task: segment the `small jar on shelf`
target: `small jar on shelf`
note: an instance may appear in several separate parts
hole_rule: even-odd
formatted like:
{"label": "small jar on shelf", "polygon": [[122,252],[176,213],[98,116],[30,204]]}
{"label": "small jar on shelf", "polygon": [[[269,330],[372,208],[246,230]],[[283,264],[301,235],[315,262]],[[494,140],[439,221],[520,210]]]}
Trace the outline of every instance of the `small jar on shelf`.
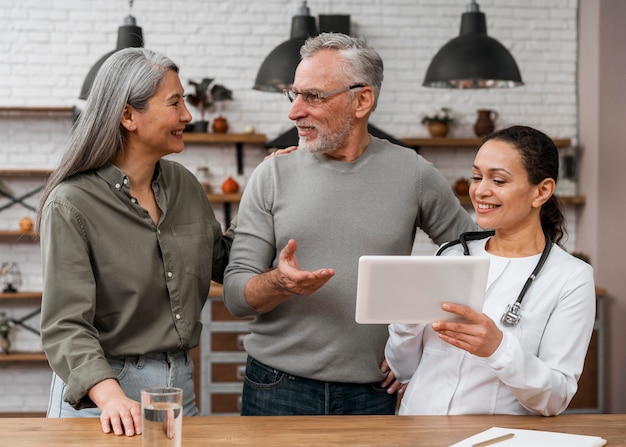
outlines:
{"label": "small jar on shelf", "polygon": [[197,169],[197,173],[196,175],[206,194],[210,194],[212,192],[211,181],[210,183],[211,177],[211,173],[209,167],[205,166],[199,166]]}

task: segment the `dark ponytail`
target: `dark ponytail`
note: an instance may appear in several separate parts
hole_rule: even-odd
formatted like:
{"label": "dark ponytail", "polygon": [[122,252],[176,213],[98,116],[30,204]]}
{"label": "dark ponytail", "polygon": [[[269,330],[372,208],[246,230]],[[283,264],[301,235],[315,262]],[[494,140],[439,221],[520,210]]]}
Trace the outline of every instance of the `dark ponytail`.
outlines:
{"label": "dark ponytail", "polygon": [[[495,132],[485,137],[483,143],[489,140],[499,140],[509,143],[519,151],[531,185],[536,185],[545,179],[550,178],[557,182],[559,167],[559,156],[558,151],[552,139],[542,132],[528,126],[513,126]],[[565,221],[560,202],[556,196],[552,195],[543,205],[540,212],[540,218],[543,231],[551,237],[553,241],[558,244],[566,236]]]}

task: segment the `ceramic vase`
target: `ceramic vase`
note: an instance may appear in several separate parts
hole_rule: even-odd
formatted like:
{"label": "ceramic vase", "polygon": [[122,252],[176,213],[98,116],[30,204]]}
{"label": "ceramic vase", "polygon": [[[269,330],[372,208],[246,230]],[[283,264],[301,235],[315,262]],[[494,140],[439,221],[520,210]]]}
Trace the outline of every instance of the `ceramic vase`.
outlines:
{"label": "ceramic vase", "polygon": [[448,123],[439,121],[429,121],[428,126],[428,130],[432,138],[439,138],[446,137],[449,131],[449,127]]}
{"label": "ceramic vase", "polygon": [[220,115],[213,120],[212,128],[214,133],[225,133],[228,131],[229,125],[227,119]]}
{"label": "ceramic vase", "polygon": [[478,116],[474,126],[474,130],[477,137],[482,137],[487,135],[493,132],[495,127],[495,123],[499,115],[495,110],[483,109],[477,110]]}

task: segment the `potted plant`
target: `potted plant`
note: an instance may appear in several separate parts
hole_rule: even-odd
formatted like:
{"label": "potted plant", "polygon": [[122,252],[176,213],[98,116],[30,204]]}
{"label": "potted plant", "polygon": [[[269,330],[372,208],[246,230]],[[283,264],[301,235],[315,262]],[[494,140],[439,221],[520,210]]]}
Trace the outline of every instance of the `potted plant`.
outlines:
{"label": "potted plant", "polygon": [[214,79],[204,77],[200,83],[190,80],[189,84],[194,86],[196,92],[186,95],[186,97],[190,104],[197,108],[200,113],[200,120],[195,122],[193,128],[197,132],[207,132],[208,126],[208,122],[205,117],[206,112],[212,108],[215,103],[228,100],[232,100],[232,91],[222,85],[214,83]]}
{"label": "potted plant", "polygon": [[430,135],[434,138],[447,136],[450,124],[454,121],[454,116],[450,108],[446,107],[441,108],[424,114],[421,119],[422,124],[427,124]]}

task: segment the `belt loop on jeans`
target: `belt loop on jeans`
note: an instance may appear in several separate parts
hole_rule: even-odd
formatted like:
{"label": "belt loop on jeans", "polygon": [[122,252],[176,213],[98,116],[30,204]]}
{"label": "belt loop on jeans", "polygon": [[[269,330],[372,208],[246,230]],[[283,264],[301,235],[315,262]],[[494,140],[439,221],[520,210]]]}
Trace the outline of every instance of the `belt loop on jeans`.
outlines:
{"label": "belt loop on jeans", "polygon": [[137,356],[137,361],[136,368],[138,369],[142,369],[145,363],[145,355],[141,355]]}

